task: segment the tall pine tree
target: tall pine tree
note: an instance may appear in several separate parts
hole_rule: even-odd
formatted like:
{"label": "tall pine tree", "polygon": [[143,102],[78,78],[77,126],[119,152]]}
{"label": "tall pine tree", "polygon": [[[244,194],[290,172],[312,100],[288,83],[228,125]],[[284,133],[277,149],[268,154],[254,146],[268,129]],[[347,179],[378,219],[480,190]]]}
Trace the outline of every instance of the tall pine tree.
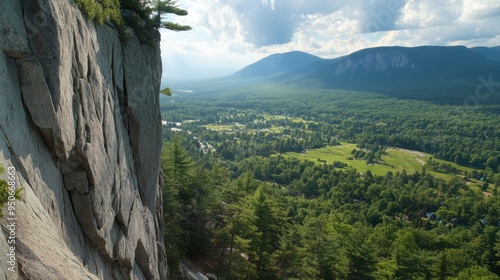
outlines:
{"label": "tall pine tree", "polygon": [[190,172],[192,165],[192,161],[187,152],[182,146],[182,141],[180,137],[174,136],[171,141],[164,145],[161,158],[165,188],[163,194],[163,198],[165,218],[165,242],[167,245],[167,257],[169,268],[174,279],[177,277],[179,261],[188,249],[189,232],[181,225],[185,225],[185,216],[182,210],[184,205],[189,202],[189,195]]}

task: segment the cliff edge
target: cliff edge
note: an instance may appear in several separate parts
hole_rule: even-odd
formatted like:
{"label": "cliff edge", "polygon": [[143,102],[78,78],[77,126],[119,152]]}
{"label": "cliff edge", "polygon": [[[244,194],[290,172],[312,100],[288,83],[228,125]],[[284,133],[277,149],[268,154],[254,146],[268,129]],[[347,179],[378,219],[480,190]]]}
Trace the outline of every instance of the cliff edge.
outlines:
{"label": "cliff edge", "polygon": [[[15,203],[15,212],[5,211],[1,220],[0,243],[0,279],[166,279],[167,273],[163,237],[162,188],[160,163],[161,141],[161,125],[158,95],[161,75],[161,63],[159,46],[141,45],[131,29],[124,30],[128,38],[124,42],[115,28],[109,25],[100,26],[85,19],[73,0],[7,0],[0,3],[0,164],[15,171],[15,184],[23,189],[22,200]],[[11,267],[13,245],[15,256],[15,267]]]}

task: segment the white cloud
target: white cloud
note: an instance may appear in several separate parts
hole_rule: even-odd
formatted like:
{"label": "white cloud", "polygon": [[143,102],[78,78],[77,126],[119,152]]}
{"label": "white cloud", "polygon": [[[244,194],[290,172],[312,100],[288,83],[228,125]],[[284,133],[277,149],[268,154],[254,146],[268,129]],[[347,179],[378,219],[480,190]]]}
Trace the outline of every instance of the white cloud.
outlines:
{"label": "white cloud", "polygon": [[178,3],[189,12],[189,16],[170,18],[170,20],[193,26],[193,30],[188,32],[178,32],[162,31],[162,51],[165,63],[166,74],[175,72],[182,60],[194,60],[183,63],[200,65],[206,63],[215,68],[229,68],[236,69],[272,53],[299,50],[326,57],[333,57],[350,53],[363,48],[385,45],[401,45],[405,46],[428,45],[455,45],[462,44],[468,46],[486,45],[487,46],[500,45],[499,32],[497,27],[500,20],[500,0],[477,1],[473,0],[447,0],[443,1],[423,0],[354,0],[350,1],[332,0],[180,0]]}
{"label": "white cloud", "polygon": [[397,21],[397,25],[403,28],[425,28],[437,26],[449,25],[456,21],[462,12],[462,8],[458,1],[451,0],[445,1],[419,0],[409,0],[406,4],[403,9],[401,18]]}
{"label": "white cloud", "polygon": [[500,1],[498,0],[477,1],[471,0],[463,0],[463,10],[461,15],[460,20],[464,21],[477,20],[481,20],[487,18],[494,17],[498,17],[500,14]]}

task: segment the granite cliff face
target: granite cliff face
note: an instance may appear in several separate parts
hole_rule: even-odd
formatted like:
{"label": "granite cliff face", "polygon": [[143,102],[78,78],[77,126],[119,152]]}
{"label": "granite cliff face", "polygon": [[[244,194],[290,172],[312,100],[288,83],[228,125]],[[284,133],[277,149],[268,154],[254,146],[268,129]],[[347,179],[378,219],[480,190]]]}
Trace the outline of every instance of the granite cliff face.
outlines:
{"label": "granite cliff face", "polygon": [[356,70],[363,71],[385,71],[391,68],[395,69],[402,68],[408,65],[410,60],[408,55],[403,53],[399,50],[391,50],[389,51],[379,51],[374,53],[370,53],[366,55],[358,57],[354,56],[355,55],[348,56],[337,66],[337,70],[335,71],[335,75],[338,76],[348,72],[354,73]]}
{"label": "granite cliff face", "polygon": [[167,277],[165,253],[163,243],[163,224],[160,159],[161,141],[161,126],[158,95],[161,72],[160,50],[158,46],[141,45],[131,29],[126,30],[128,40],[121,42],[118,32],[110,25],[99,26],[85,19],[73,0],[7,0],[0,3],[0,165],[16,167],[16,185],[24,188],[22,201],[16,202],[16,273],[8,271],[6,255],[9,251],[7,221],[3,217],[0,235],[0,279],[163,279]]}

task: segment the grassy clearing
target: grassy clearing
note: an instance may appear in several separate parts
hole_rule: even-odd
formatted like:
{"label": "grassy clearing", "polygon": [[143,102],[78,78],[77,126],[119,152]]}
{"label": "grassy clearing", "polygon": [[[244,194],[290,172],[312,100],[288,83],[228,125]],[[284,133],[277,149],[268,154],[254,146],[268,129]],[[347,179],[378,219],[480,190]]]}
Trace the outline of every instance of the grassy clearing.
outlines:
{"label": "grassy clearing", "polygon": [[287,119],[295,123],[301,123],[299,122],[308,123],[315,123],[317,122],[305,120],[301,118],[295,117],[290,117],[281,115],[277,115],[263,114],[264,119],[268,121],[273,119],[278,120]]}
{"label": "grassy clearing", "polygon": [[[404,169],[410,172],[414,172],[418,170],[422,170],[422,168],[432,156],[432,155],[421,152],[414,151],[410,150],[393,148],[389,148],[387,151],[388,155],[382,158],[385,161],[390,162],[395,166],[400,166]],[[446,180],[450,180],[459,174],[451,174],[433,171],[428,169],[427,171],[437,177]],[[462,171],[457,164],[457,168],[463,173],[463,169]],[[444,163],[448,163],[450,162],[444,161],[439,161]]]}
{"label": "grassy clearing", "polygon": [[271,128],[259,129],[250,129],[247,131],[259,132],[259,131],[272,133],[277,134],[283,133],[284,127],[272,126]]}
{"label": "grassy clearing", "polygon": [[231,132],[237,130],[243,130],[247,132],[261,132],[279,134],[283,132],[284,128],[285,127],[282,127],[274,126],[270,128],[258,129],[248,129],[242,124],[228,124],[230,125],[223,124],[225,125],[219,124],[211,124],[207,125],[202,126],[208,129],[219,132]]}
{"label": "grassy clearing", "polygon": [[[291,152],[284,154],[284,156],[315,161],[319,159],[325,160],[329,163],[336,161],[343,162],[363,173],[369,170],[374,174],[381,175],[385,175],[388,171],[395,172],[405,170],[410,173],[421,171],[424,165],[431,156],[425,153],[395,148],[389,148],[386,150],[387,154],[382,157],[383,163],[378,163],[371,165],[366,164],[366,160],[349,160],[352,156],[351,151],[356,148],[356,144],[343,142],[339,146],[329,146],[322,148],[310,150],[303,153],[297,153]],[[432,174],[437,177],[448,180],[460,175],[456,174],[448,174],[427,170]],[[472,168],[465,167],[441,160],[435,160],[444,163],[450,163],[462,172],[466,170],[470,172]]]}
{"label": "grassy clearing", "polygon": [[238,124],[222,125],[211,124],[202,126],[208,129],[221,132],[225,132],[232,131],[236,129],[244,129],[244,125]]}
{"label": "grassy clearing", "polygon": [[[345,142],[340,145],[336,146],[329,146],[322,148],[317,149],[309,150],[303,153],[296,153],[292,152],[284,154],[284,156],[314,161],[317,161],[318,159],[325,160],[329,163],[336,161],[343,162],[363,173],[369,170],[374,174],[383,175],[390,171],[394,172],[399,170],[401,171],[406,168],[397,167],[393,168],[390,166],[381,164],[367,165],[365,160],[359,160],[355,159],[351,160],[347,159],[352,157],[351,151],[356,148],[356,144],[346,143]],[[388,161],[387,164],[391,164]]]}
{"label": "grassy clearing", "polygon": [[451,166],[456,168],[462,171],[463,174],[463,171],[467,171],[470,174],[474,170],[478,171],[478,170],[473,168],[461,166],[455,163],[439,159],[433,158],[433,160],[434,162],[450,164]]}

